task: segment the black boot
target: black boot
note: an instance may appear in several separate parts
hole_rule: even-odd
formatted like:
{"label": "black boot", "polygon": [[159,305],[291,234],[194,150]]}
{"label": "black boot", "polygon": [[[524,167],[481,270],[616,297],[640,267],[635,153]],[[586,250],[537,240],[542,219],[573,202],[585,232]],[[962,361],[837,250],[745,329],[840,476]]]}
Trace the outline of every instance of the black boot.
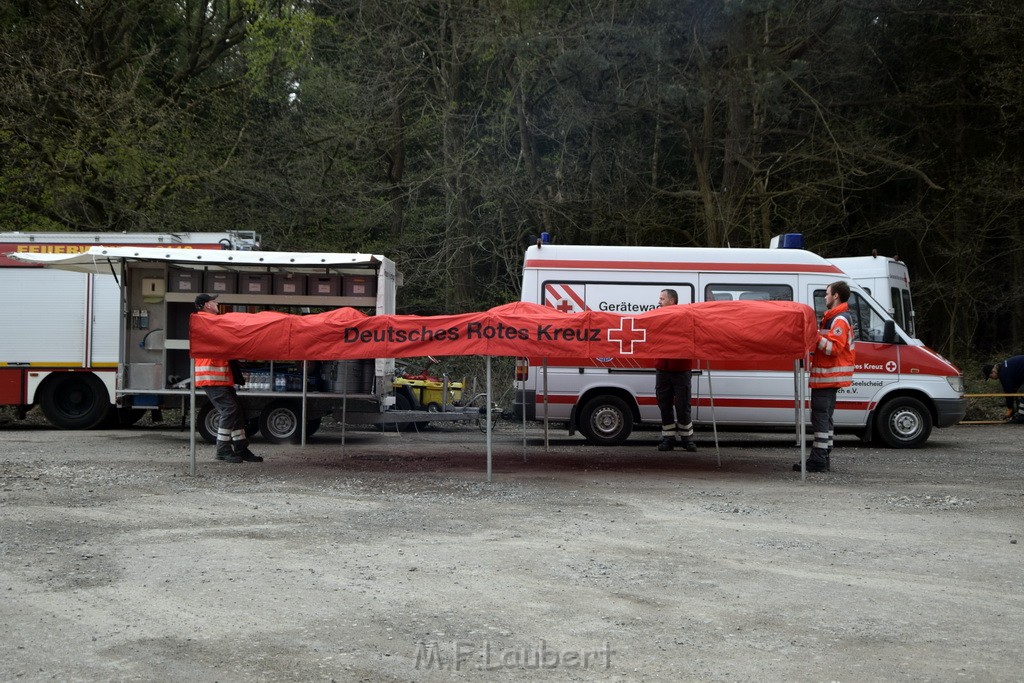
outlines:
{"label": "black boot", "polygon": [[218,449],[216,456],[217,460],[233,463],[241,463],[243,460],[242,456],[234,453],[229,450],[225,451]]}
{"label": "black boot", "polygon": [[687,452],[697,452],[697,447],[695,443],[692,439],[686,438],[683,442],[683,446]]}
{"label": "black boot", "polygon": [[658,446],[658,451],[672,451],[674,446],[674,441],[675,441],[673,437],[663,437],[661,441]]}
{"label": "black boot", "polygon": [[236,452],[236,454],[242,461],[247,462],[263,462],[263,458],[254,454],[246,447],[242,450]]}
{"label": "black boot", "polygon": [[[830,470],[830,465],[827,458],[823,460],[816,460],[808,459],[806,463],[806,468],[807,472],[826,472]],[[797,462],[792,465],[793,471],[801,471],[801,463]]]}

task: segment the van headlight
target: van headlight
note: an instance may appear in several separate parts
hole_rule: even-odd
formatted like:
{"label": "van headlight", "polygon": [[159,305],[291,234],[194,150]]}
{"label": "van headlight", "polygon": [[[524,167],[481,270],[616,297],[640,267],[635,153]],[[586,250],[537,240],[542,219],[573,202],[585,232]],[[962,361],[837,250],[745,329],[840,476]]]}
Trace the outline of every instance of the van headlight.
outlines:
{"label": "van headlight", "polygon": [[955,376],[948,376],[945,378],[948,383],[954,392],[959,393],[963,393],[964,389],[964,385],[962,375]]}

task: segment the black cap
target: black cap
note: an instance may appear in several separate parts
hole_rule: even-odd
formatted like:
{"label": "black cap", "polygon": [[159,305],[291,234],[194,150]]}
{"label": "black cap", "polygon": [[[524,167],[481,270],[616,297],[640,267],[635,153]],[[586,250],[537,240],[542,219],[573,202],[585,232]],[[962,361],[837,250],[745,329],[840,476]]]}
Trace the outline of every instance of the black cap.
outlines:
{"label": "black cap", "polygon": [[197,309],[201,309],[206,303],[212,300],[216,300],[218,295],[212,295],[203,293],[197,296],[195,300],[195,305]]}
{"label": "black cap", "polygon": [[983,378],[988,380],[994,367],[995,366],[988,364],[982,366],[982,370]]}

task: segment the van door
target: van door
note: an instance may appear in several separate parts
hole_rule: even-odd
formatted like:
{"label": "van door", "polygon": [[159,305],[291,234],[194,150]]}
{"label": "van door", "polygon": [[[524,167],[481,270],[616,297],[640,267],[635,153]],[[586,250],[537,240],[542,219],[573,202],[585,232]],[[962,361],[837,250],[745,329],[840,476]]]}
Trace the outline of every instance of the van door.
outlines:
{"label": "van door", "polygon": [[[716,422],[726,424],[792,425],[795,421],[795,383],[792,359],[762,362],[746,361],[741,362],[701,361],[694,394],[695,418],[704,423]],[[788,275],[762,274],[707,273],[700,275],[698,297],[703,301],[726,300],[761,300],[794,301],[796,278]]]}
{"label": "van door", "polygon": [[[849,309],[853,317],[856,336],[855,349],[855,369],[852,386],[839,389],[834,419],[837,427],[861,427],[867,424],[868,415],[877,405],[878,397],[886,393],[888,385],[900,382],[900,344],[883,342],[885,317],[878,308],[877,302],[869,296],[863,296],[857,290],[850,292]],[[812,301],[819,321],[825,310],[825,284],[809,285],[808,300]]]}

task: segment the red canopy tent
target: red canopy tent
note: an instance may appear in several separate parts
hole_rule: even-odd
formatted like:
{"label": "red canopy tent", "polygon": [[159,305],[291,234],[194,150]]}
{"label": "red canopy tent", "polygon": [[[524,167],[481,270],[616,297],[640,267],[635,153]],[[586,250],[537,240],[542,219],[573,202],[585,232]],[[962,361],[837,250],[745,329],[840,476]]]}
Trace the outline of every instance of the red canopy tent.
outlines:
{"label": "red canopy tent", "polygon": [[349,307],[318,314],[292,315],[273,312],[224,314],[220,316],[191,316],[190,348],[192,357],[221,357],[275,360],[330,360],[457,355],[615,358],[684,358],[712,361],[801,359],[813,348],[817,338],[815,314],[807,305],[792,302],[742,301],[719,301],[658,308],[635,316],[599,312],[563,313],[546,306],[522,302],[503,305],[483,312],[438,316],[389,315],[367,316]]}
{"label": "red canopy tent", "polygon": [[[565,313],[540,305],[522,302],[502,305],[483,312],[440,316],[386,315],[368,316],[348,307],[312,315],[293,315],[274,312],[229,313],[218,316],[192,315],[190,325],[190,356],[271,360],[336,360],[422,356],[486,355],[488,402],[490,406],[490,356],[526,356],[552,359],[567,358],[631,359],[686,358],[701,362],[730,361],[794,360],[795,373],[802,374],[799,361],[807,357],[818,339],[814,311],[802,303],[775,301],[718,301],[664,307],[636,315],[597,312]],[[491,478],[491,415],[487,416],[487,479]],[[803,438],[801,461],[805,461]]]}

